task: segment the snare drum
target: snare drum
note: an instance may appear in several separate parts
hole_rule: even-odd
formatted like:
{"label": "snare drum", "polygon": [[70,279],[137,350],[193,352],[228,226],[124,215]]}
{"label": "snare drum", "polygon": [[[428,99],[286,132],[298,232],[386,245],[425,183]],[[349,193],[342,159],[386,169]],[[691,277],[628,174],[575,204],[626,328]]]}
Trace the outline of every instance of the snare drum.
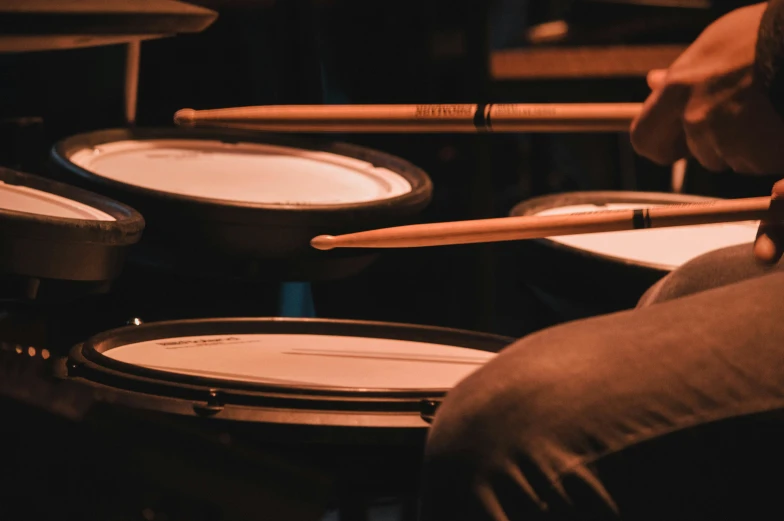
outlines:
{"label": "snare drum", "polygon": [[447,391],[513,341],[509,338],[466,331],[402,324],[314,319],[284,319],[262,318],[171,321],[117,329],[100,334],[73,348],[62,376],[112,394],[112,402],[167,415],[194,428],[220,428],[233,438],[248,440],[281,454],[294,452],[336,475],[338,480],[351,480],[380,494],[412,493],[418,482],[417,472],[429,420]]}
{"label": "snare drum", "polygon": [[[758,222],[733,223],[613,232],[555,237],[540,240],[520,241],[514,245],[520,256],[520,266],[527,285],[559,314],[561,319],[571,319],[631,308],[651,285],[686,262],[705,253],[728,246],[754,242]],[[644,208],[659,205],[707,202],[714,199],[698,196],[662,193],[628,192],[585,192],[559,194],[534,198],[518,204],[511,212],[511,216],[550,215],[604,210]]]}
{"label": "snare drum", "polygon": [[319,319],[239,318],[227,319],[168,321],[121,328],[95,336],[71,350],[69,372],[72,377],[135,394],[138,406],[181,415],[254,422],[269,427],[278,426],[286,439],[333,440],[359,429],[365,441],[392,434],[394,439],[422,435],[428,423],[423,418],[437,401],[460,380],[490,359],[513,340],[495,335],[433,327],[386,323]]}
{"label": "snare drum", "polygon": [[51,155],[59,176],[131,204],[144,215],[148,225],[139,253],[144,262],[174,270],[224,278],[288,280],[311,280],[339,278],[358,272],[372,261],[373,251],[323,252],[313,249],[308,242],[318,234],[338,234],[408,223],[429,203],[432,192],[431,180],[422,170],[401,159],[380,152],[345,144],[246,133],[187,129],[117,129],[78,135],[56,144]]}

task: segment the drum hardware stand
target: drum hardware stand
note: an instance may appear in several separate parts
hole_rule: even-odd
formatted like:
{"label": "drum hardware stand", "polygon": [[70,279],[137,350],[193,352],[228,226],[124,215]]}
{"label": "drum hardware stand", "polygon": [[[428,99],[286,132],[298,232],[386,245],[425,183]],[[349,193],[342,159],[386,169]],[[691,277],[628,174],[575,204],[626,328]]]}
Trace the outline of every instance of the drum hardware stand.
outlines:
{"label": "drum hardware stand", "polygon": [[[22,346],[24,350],[31,349],[48,352],[55,356],[64,356],[74,343],[95,332],[88,329],[87,323],[81,323],[78,316],[74,317],[70,312],[74,306],[100,306],[102,294],[59,295],[55,298],[41,297],[31,290],[25,295],[14,294],[12,298],[0,297],[0,341]],[[142,323],[139,318],[133,318],[125,323],[113,320],[105,325],[106,329],[126,325],[138,325]],[[29,278],[26,282],[35,289],[39,286],[40,279]],[[40,293],[46,293],[45,287]]]}
{"label": "drum hardware stand", "polygon": [[48,376],[53,373],[54,360],[46,349],[37,350],[33,347],[23,346],[14,342],[0,341],[0,396],[12,399],[43,410],[50,414],[76,421],[83,418],[90,405],[90,396],[85,389],[68,386],[65,382],[61,384]]}
{"label": "drum hardware stand", "polygon": [[141,40],[135,40],[127,43],[126,56],[125,83],[124,102],[125,100],[125,118],[129,126],[134,126],[136,119],[140,62]]}

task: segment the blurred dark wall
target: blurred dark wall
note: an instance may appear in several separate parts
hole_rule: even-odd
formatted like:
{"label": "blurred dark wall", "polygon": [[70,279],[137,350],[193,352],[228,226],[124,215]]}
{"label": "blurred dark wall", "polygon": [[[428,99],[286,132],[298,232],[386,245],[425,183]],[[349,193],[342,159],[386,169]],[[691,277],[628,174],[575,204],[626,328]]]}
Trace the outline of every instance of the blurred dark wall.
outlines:
{"label": "blurred dark wall", "polygon": [[[266,0],[197,0],[221,12],[217,21],[203,33],[143,42],[137,124],[144,126],[170,126],[173,113],[182,107],[209,108],[262,104],[328,103],[423,103],[513,101],[637,101],[648,95],[644,79],[526,83],[497,88],[487,75],[490,49],[523,45],[527,26],[576,11],[579,1],[541,2],[510,0],[455,2],[443,0],[381,2],[354,0],[307,0],[293,2]],[[422,220],[443,221],[503,216],[519,201],[537,194],[569,190],[614,190],[630,183],[621,173],[624,163],[636,163],[635,190],[668,190],[668,172],[632,156],[621,135],[592,135],[351,135],[330,136],[398,155],[424,168],[435,182],[434,200]],[[504,244],[390,251],[365,274],[349,280],[313,286],[319,315],[433,324],[521,335],[547,325],[550,319],[542,306],[520,285],[516,258]],[[124,125],[123,92],[124,46],[0,56],[0,155],[0,162],[35,171],[51,143],[74,133]],[[713,177],[693,189],[706,194],[719,188]]]}

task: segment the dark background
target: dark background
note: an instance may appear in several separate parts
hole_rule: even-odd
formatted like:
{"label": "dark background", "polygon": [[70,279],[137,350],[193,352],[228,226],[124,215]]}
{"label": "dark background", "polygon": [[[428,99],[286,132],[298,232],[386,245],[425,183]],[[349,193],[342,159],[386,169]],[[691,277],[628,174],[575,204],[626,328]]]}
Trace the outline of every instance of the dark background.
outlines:
{"label": "dark background", "polygon": [[[685,2],[665,8],[653,2],[611,1],[495,1],[489,2],[320,0],[300,1],[204,0],[195,2],[220,12],[218,20],[203,33],[144,42],[142,52],[137,125],[170,127],[172,114],[184,106],[198,109],[261,104],[333,103],[374,103],[642,101],[648,92],[643,78],[498,83],[490,77],[488,63],[492,50],[527,46],[526,28],[560,18],[570,23],[570,39],[548,45],[589,45],[690,42],[706,24],[728,9],[753,2]],[[669,190],[669,172],[630,154],[627,135],[607,135],[342,135],[333,137],[398,155],[425,169],[435,184],[434,200],[423,216],[426,222],[505,216],[516,203],[535,195],[575,190]],[[509,244],[498,244],[391,251],[361,276],[312,287],[318,315],[442,325],[520,336],[550,324],[556,320],[520,280],[521,261]],[[109,47],[0,56],[1,163],[44,174],[46,153],[53,142],[78,132],[123,126],[124,47]],[[742,180],[730,174],[709,176],[693,167],[688,192],[729,197],[769,193],[769,181]]]}

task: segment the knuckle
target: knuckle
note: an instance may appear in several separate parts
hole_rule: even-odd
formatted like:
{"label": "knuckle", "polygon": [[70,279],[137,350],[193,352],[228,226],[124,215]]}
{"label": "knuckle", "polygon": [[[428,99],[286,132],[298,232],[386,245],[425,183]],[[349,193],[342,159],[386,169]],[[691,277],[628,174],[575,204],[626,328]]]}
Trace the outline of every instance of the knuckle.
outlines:
{"label": "knuckle", "polygon": [[784,197],[784,179],[781,179],[774,184],[772,188],[772,192],[775,197],[779,198]]}
{"label": "knuckle", "polygon": [[653,152],[651,147],[652,137],[647,127],[649,127],[643,123],[635,122],[632,125],[630,132],[630,141],[633,148],[638,154],[645,156]]}
{"label": "knuckle", "polygon": [[698,130],[704,128],[709,125],[710,119],[710,113],[705,107],[697,107],[693,108],[688,108],[684,111],[683,118],[684,127],[688,130]]}
{"label": "knuckle", "polygon": [[640,154],[644,154],[645,150],[646,141],[640,132],[639,127],[633,126],[630,132],[630,142],[633,148],[636,152]]}
{"label": "knuckle", "polygon": [[725,157],[725,161],[727,164],[734,172],[742,174],[755,174],[757,169],[744,159],[740,157]]}

